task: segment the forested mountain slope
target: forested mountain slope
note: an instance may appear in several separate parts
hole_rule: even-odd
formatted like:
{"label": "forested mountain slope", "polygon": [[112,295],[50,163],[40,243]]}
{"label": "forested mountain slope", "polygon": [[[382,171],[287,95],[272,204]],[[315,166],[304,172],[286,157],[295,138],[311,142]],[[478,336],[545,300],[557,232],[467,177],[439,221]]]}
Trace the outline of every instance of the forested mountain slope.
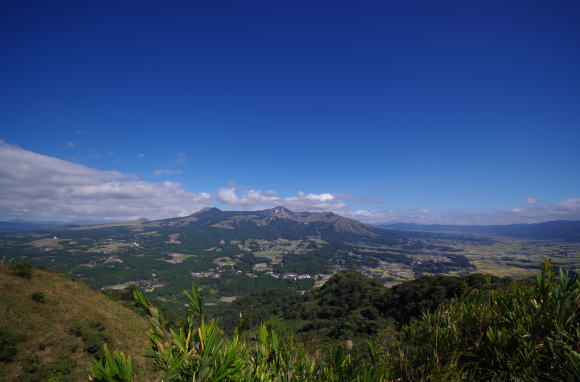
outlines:
{"label": "forested mountain slope", "polygon": [[224,327],[231,330],[238,324],[240,312],[247,317],[247,327],[251,328],[273,318],[279,319],[298,333],[314,335],[321,338],[346,339],[373,335],[382,329],[398,327],[420,317],[423,311],[432,310],[465,292],[488,286],[494,289],[509,285],[513,280],[479,274],[458,277],[448,276],[425,276],[387,288],[374,280],[355,271],[344,271],[336,274],[321,287],[302,294],[288,291],[268,290],[257,291],[230,304],[217,307],[214,314],[221,322]]}

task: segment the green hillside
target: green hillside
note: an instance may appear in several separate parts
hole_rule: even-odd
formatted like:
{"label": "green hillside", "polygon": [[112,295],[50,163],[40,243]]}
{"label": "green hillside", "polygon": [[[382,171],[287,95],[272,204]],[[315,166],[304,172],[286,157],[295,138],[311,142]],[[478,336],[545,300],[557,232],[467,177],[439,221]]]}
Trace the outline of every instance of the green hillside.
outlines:
{"label": "green hillside", "polygon": [[0,264],[0,381],[79,381],[87,379],[89,366],[102,352],[102,345],[107,342],[110,347],[121,349],[131,356],[136,366],[136,378],[140,381],[153,380],[152,365],[144,359],[143,354],[147,346],[146,331],[148,324],[145,318],[99,293],[93,291],[85,284],[48,270],[18,265]]}
{"label": "green hillside", "polygon": [[515,281],[510,279],[474,274],[466,276],[424,276],[387,288],[371,278],[354,271],[343,271],[334,275],[322,286],[302,294],[288,291],[274,290],[260,290],[239,299],[228,305],[220,305],[210,311],[227,331],[237,327],[240,313],[247,317],[246,328],[252,328],[273,318],[281,320],[282,326],[287,325],[289,329],[320,339],[346,339],[370,337],[387,328],[398,328],[414,319],[420,318],[423,311],[436,309],[440,305],[471,290],[481,288],[488,285],[494,289],[506,286]]}

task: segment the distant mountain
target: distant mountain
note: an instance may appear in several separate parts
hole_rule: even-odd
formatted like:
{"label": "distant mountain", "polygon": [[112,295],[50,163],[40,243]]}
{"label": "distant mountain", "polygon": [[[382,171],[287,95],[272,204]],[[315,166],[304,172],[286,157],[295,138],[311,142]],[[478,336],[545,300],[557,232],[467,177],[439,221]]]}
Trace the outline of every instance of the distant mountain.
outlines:
{"label": "distant mountain", "polygon": [[561,220],[538,223],[528,224],[496,225],[441,225],[435,224],[427,225],[423,225],[411,223],[403,223],[378,225],[379,227],[393,230],[406,231],[433,232],[475,234],[483,234],[512,237],[526,239],[549,240],[559,240],[580,242],[580,221],[565,221]]}
{"label": "distant mountain", "polygon": [[16,220],[0,221],[0,232],[27,232],[49,230],[65,226],[79,226],[84,225],[107,224],[108,222],[88,220],[79,220],[70,222],[50,221],[29,221],[17,219]]}
{"label": "distant mountain", "polygon": [[[294,212],[282,206],[259,211],[223,211],[217,208],[205,208],[200,211],[188,216],[152,221],[142,222],[144,227],[209,227],[233,230],[237,229],[244,231],[248,229],[259,235],[265,236],[278,235],[289,239],[288,235],[294,238],[316,235],[331,236],[338,233],[371,238],[378,238],[385,234],[384,230],[368,226],[358,221],[329,212],[314,213],[310,212]],[[259,230],[263,231],[260,235]]]}
{"label": "distant mountain", "polygon": [[0,221],[0,232],[26,232],[42,230],[46,230],[56,228],[64,223],[52,222],[38,222],[16,221]]}
{"label": "distant mountain", "polygon": [[[297,212],[280,207],[256,211],[223,211],[217,208],[206,208],[187,216],[156,220],[139,219],[130,221],[95,225],[61,226],[46,231],[9,233],[0,233],[0,261],[24,261],[59,269],[86,281],[94,288],[121,288],[129,282],[149,288],[156,288],[159,295],[177,297],[179,288],[187,287],[193,276],[227,296],[262,287],[273,287],[307,289],[313,286],[315,277],[320,278],[341,269],[367,267],[382,276],[387,270],[379,269],[386,260],[404,261],[410,265],[411,259],[403,255],[386,254],[388,247],[404,244],[408,239],[403,234],[378,228],[329,212]],[[221,278],[231,280],[223,283]]]}

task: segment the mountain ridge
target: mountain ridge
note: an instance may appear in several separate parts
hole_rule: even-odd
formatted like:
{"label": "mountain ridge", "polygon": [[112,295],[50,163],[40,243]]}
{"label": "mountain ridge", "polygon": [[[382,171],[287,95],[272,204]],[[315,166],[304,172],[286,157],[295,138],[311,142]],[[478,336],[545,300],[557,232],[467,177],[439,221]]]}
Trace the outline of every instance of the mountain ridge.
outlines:
{"label": "mountain ridge", "polygon": [[[325,212],[292,211],[282,206],[277,206],[269,209],[249,211],[224,211],[214,207],[207,207],[189,215],[181,217],[175,217],[163,219],[143,221],[141,225],[152,227],[160,226],[165,227],[173,226],[178,227],[183,227],[195,222],[204,222],[215,228],[232,228],[246,222],[251,222],[255,223],[259,226],[264,226],[281,221],[293,222],[308,225],[314,224],[326,228],[331,227],[335,233],[349,233],[362,236],[371,237],[378,237],[379,235],[375,228],[356,220],[339,215],[329,211]],[[127,225],[133,225],[136,221],[127,222]],[[120,225],[124,223],[116,223]]]}
{"label": "mountain ridge", "polygon": [[378,227],[388,229],[403,231],[434,232],[449,233],[484,234],[513,237],[517,238],[540,239],[560,239],[566,241],[580,241],[580,220],[556,220],[547,222],[500,225],[449,225],[431,224],[425,225],[413,223],[403,223],[381,224],[375,225]]}

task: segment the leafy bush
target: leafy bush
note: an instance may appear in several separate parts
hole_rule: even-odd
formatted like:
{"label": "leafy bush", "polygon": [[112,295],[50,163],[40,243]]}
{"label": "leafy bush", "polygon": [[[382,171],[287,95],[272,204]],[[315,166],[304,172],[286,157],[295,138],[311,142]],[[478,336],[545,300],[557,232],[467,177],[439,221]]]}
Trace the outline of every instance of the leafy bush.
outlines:
{"label": "leafy bush", "polygon": [[14,263],[10,265],[9,269],[13,274],[26,279],[30,279],[32,276],[32,267],[30,264],[22,262],[17,262],[19,263]]}
{"label": "leafy bush", "polygon": [[446,380],[450,376],[483,380],[580,380],[580,310],[580,281],[576,275],[571,276],[561,270],[556,277],[549,263],[545,262],[532,287],[521,283],[513,283],[510,288],[496,291],[485,289],[462,296],[454,303],[441,306],[433,313],[426,313],[423,319],[403,328],[400,348],[394,352],[400,362],[396,364],[397,372],[406,380],[417,380],[435,376]]}
{"label": "leafy bush", "polygon": [[0,362],[9,362],[13,360],[17,353],[17,349],[16,344],[17,342],[14,336],[10,334],[6,329],[0,328]]}
{"label": "leafy bush", "polygon": [[44,303],[47,301],[43,292],[35,292],[30,296],[33,301],[40,303]]}
{"label": "leafy bush", "polygon": [[133,370],[131,358],[126,356],[121,352],[115,351],[112,355],[105,344],[103,348],[104,357],[100,360],[94,363],[92,369],[92,375],[88,378],[92,381],[99,382],[113,381],[118,382],[129,382],[133,381]]}
{"label": "leafy bush", "polygon": [[99,321],[90,321],[85,323],[72,325],[68,332],[82,338],[85,352],[92,354],[98,359],[99,359],[105,355],[103,347],[110,340],[106,333],[105,328]]}
{"label": "leafy bush", "polygon": [[43,381],[54,382],[71,382],[76,381],[71,374],[77,366],[77,361],[73,359],[64,359],[53,362],[42,362],[37,355],[30,355],[23,360],[22,365],[22,372],[17,379],[18,382],[39,382]]}

